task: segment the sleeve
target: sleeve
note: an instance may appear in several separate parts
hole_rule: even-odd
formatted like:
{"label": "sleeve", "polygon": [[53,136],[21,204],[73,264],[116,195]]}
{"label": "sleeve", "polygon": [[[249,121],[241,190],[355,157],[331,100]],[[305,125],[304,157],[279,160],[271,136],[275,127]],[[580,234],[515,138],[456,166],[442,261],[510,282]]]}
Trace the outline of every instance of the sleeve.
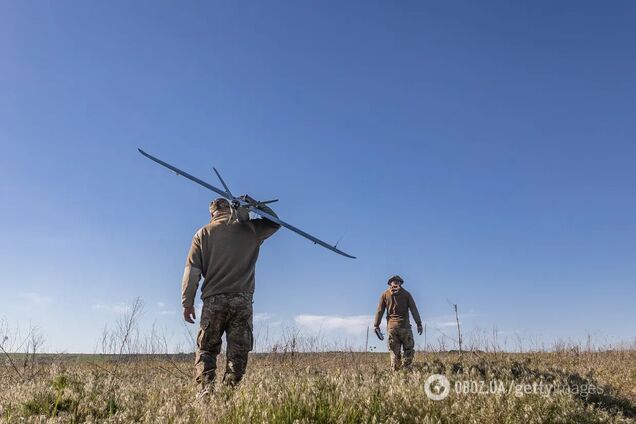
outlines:
{"label": "sleeve", "polygon": [[421,327],[422,323],[420,315],[412,295],[409,294],[409,301],[408,305],[412,315],[417,325]]}
{"label": "sleeve", "polygon": [[[272,235],[279,229],[280,229],[281,225],[268,219],[264,218],[254,219],[249,221],[253,224],[256,235],[259,241],[263,241],[268,238]],[[262,205],[260,209],[276,217],[278,217],[274,211],[266,205]]]}
{"label": "sleeve", "polygon": [[247,207],[243,206],[242,206],[237,209],[237,218],[239,222],[247,222],[250,220],[249,211]]}
{"label": "sleeve", "polygon": [[193,306],[200,279],[202,274],[202,260],[201,237],[201,231],[198,231],[193,238],[186,262],[185,268],[182,281],[182,303],[183,307],[189,307]]}
{"label": "sleeve", "polygon": [[380,298],[374,320],[374,327],[379,327],[380,325],[381,320],[384,314],[386,307],[385,297],[383,292]]}

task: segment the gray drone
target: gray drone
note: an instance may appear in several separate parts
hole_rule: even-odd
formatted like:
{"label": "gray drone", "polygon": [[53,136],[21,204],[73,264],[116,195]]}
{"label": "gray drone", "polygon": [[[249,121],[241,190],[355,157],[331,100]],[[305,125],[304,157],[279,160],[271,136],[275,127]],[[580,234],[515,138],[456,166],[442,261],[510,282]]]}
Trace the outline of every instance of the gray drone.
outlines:
{"label": "gray drone", "polygon": [[235,197],[226,184],[217,170],[213,168],[222,185],[224,190],[219,189],[149,154],[138,148],[140,153],[151,160],[196,183],[216,193],[230,202],[232,208],[236,209],[240,207],[245,207],[250,211],[262,217],[277,223],[309,240],[343,256],[356,259],[355,257],[342,251],[337,248],[337,244],[333,246],[291,225],[268,213],[260,209],[260,206],[278,201],[278,199],[258,202],[248,198]]}

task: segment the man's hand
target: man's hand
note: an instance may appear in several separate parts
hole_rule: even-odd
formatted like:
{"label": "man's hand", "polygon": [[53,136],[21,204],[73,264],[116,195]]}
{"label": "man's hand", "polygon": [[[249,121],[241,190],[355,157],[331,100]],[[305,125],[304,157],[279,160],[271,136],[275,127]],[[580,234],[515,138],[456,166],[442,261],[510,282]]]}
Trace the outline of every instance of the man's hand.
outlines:
{"label": "man's hand", "polygon": [[374,331],[376,335],[380,340],[384,340],[384,336],[381,331],[379,326],[375,326],[374,329]]}
{"label": "man's hand", "polygon": [[419,335],[422,335],[423,331],[423,327],[422,324],[418,324],[417,327],[417,331]]}
{"label": "man's hand", "polygon": [[196,316],[195,312],[195,308],[192,306],[188,307],[184,307],[183,312],[183,316],[185,320],[186,321],[193,324],[195,323]]}
{"label": "man's hand", "polygon": [[258,202],[250,196],[246,194],[239,197],[240,199],[251,204],[257,204]]}

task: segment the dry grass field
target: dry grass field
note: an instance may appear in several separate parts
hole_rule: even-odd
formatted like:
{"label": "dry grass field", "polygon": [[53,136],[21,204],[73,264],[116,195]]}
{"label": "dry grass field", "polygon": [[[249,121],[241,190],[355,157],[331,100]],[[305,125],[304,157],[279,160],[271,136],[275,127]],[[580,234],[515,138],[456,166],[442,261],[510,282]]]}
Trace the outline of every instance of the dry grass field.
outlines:
{"label": "dry grass field", "polygon": [[[456,353],[417,353],[415,368],[409,372],[391,372],[388,368],[388,355],[379,353],[299,353],[253,354],[243,383],[235,390],[219,387],[208,403],[195,402],[197,388],[191,379],[192,365],[190,355],[170,356],[97,355],[69,356],[3,357],[0,379],[0,422],[11,422],[212,423],[262,422],[273,423],[594,423],[636,423],[636,350],[596,352],[566,351],[546,353],[464,353],[461,357]],[[436,401],[428,398],[424,390],[425,381],[432,374],[443,374],[450,382],[450,393],[445,399]]]}

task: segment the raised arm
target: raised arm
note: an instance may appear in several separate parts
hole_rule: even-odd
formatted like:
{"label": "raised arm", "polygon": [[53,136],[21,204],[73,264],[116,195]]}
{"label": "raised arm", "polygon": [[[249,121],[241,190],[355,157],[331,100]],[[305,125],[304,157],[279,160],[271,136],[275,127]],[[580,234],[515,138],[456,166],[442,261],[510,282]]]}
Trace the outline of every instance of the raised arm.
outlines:
{"label": "raised arm", "polygon": [[[263,241],[275,233],[279,229],[281,228],[281,225],[270,220],[265,218],[258,219],[249,220],[254,226],[255,231],[258,239],[262,242]],[[278,217],[272,209],[266,205],[258,206],[262,211],[272,215],[275,217]]]}
{"label": "raised arm", "polygon": [[374,327],[377,328],[379,327],[386,308],[386,305],[384,293],[383,293],[380,298],[374,320]]}

